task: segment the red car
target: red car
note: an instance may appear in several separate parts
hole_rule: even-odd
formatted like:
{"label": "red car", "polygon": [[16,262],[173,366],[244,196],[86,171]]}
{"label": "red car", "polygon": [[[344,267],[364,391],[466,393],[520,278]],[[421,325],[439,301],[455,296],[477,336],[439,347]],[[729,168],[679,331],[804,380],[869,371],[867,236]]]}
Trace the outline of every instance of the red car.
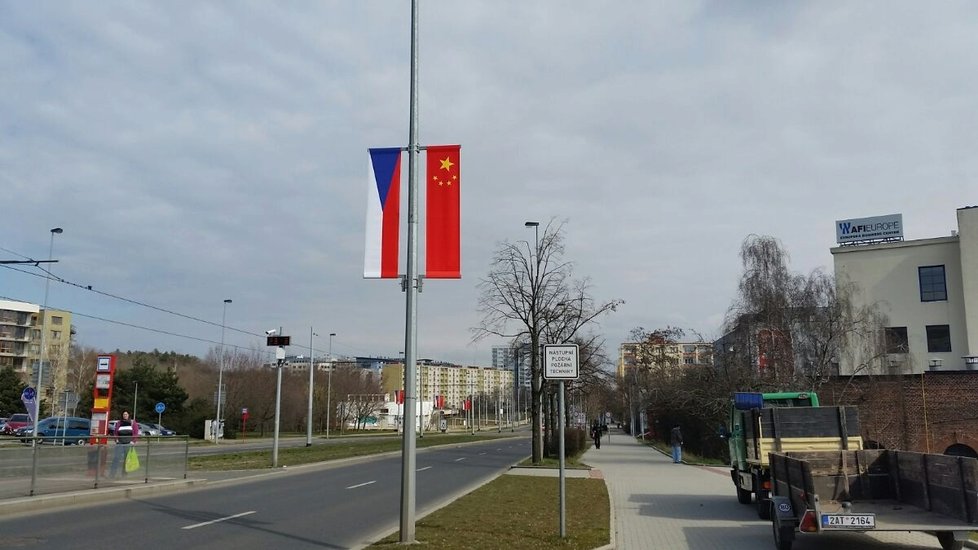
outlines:
{"label": "red car", "polygon": [[15,430],[26,426],[30,426],[33,424],[28,414],[18,413],[20,414],[13,414],[5,423],[2,433],[5,435],[12,435]]}

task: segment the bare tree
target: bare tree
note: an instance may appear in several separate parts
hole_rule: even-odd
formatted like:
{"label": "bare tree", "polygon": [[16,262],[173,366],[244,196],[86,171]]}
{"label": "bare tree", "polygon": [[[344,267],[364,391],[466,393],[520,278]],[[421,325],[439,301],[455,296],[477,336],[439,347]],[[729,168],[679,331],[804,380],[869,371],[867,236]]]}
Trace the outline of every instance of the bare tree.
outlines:
{"label": "bare tree", "polygon": [[886,353],[881,331],[887,320],[876,303],[856,307],[853,297],[858,290],[854,284],[838,280],[820,270],[814,270],[808,276],[792,273],[788,266],[788,255],[777,239],[767,236],[749,235],[740,250],[744,269],[739,286],[739,295],[729,310],[726,325],[727,336],[722,340],[721,363],[724,367],[734,366],[740,369],[736,381],[747,386],[738,389],[816,389],[831,376],[837,374],[842,354],[853,355],[846,364],[853,365],[853,374],[870,372]]}
{"label": "bare tree", "polygon": [[473,329],[473,342],[489,336],[508,338],[516,345],[528,342],[531,350],[532,459],[535,464],[542,461],[544,445],[541,427],[543,396],[543,383],[540,353],[541,340],[552,343],[570,342],[581,328],[605,313],[615,311],[622,301],[614,300],[604,303],[596,303],[591,296],[587,279],[576,282],[573,278],[573,263],[564,260],[563,224],[550,221],[537,242],[532,245],[526,241],[501,243],[494,254],[489,272],[479,283],[480,293],[478,308],[483,317],[480,325]]}

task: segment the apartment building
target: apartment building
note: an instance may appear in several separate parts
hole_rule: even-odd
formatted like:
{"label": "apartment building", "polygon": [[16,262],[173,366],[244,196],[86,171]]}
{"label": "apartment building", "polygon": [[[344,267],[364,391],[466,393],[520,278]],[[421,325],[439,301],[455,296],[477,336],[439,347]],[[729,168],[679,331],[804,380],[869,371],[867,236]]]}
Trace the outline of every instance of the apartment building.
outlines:
{"label": "apartment building", "polygon": [[[436,396],[443,396],[445,400],[445,409],[461,410],[465,400],[472,394],[491,396],[498,395],[500,400],[505,401],[511,400],[514,376],[512,370],[489,367],[469,366],[462,366],[447,364],[417,364],[419,380],[418,385],[418,398],[423,401],[434,401]],[[385,392],[392,394],[403,387],[404,364],[387,364],[382,373],[382,387]]]}
{"label": "apartment building", "polygon": [[[71,340],[71,312],[49,309],[45,311],[35,304],[8,300],[0,300],[0,368],[10,367],[22,376],[25,385],[37,385],[35,370],[42,358],[42,342],[47,351],[43,356],[44,364],[41,385],[46,391],[41,394],[44,399],[61,396],[66,389],[77,392],[78,388],[72,387],[68,375],[68,363]],[[42,340],[42,326],[44,333]]]}
{"label": "apartment building", "polygon": [[641,366],[647,368],[662,366],[681,366],[713,365],[713,342],[695,341],[687,342],[664,342],[660,343],[640,342],[628,342],[620,344],[617,372],[619,378],[623,378],[630,369]]}

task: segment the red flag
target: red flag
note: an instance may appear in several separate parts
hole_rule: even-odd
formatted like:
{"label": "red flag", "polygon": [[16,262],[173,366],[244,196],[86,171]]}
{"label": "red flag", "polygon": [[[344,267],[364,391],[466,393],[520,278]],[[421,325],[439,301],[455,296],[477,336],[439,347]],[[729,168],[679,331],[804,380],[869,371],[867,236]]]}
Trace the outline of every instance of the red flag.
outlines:
{"label": "red flag", "polygon": [[427,146],[426,232],[426,278],[461,278],[460,269],[460,145]]}
{"label": "red flag", "polygon": [[471,410],[471,401],[470,399],[466,399],[463,403],[463,410],[466,411]]}
{"label": "red flag", "polygon": [[396,403],[399,404],[403,404],[404,402],[404,390],[396,390]]}

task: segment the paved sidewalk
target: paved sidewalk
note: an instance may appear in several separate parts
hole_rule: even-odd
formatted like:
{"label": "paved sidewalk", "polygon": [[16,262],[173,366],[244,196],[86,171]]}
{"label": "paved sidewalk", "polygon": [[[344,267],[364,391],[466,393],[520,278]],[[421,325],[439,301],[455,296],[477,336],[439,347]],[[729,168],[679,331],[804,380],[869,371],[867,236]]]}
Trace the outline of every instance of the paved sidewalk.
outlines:
{"label": "paved sidewalk", "polygon": [[[774,547],[770,521],[759,520],[754,507],[738,504],[727,468],[674,464],[670,457],[638,442],[629,435],[612,429],[610,439],[604,436],[600,449],[591,448],[583,455],[582,462],[600,470],[606,481],[613,510],[613,546],[620,550],[751,550]],[[864,550],[873,549],[900,550],[941,548],[934,537],[923,533],[882,532],[873,534],[845,533],[798,535],[793,550],[810,550],[830,548],[834,550]]]}

